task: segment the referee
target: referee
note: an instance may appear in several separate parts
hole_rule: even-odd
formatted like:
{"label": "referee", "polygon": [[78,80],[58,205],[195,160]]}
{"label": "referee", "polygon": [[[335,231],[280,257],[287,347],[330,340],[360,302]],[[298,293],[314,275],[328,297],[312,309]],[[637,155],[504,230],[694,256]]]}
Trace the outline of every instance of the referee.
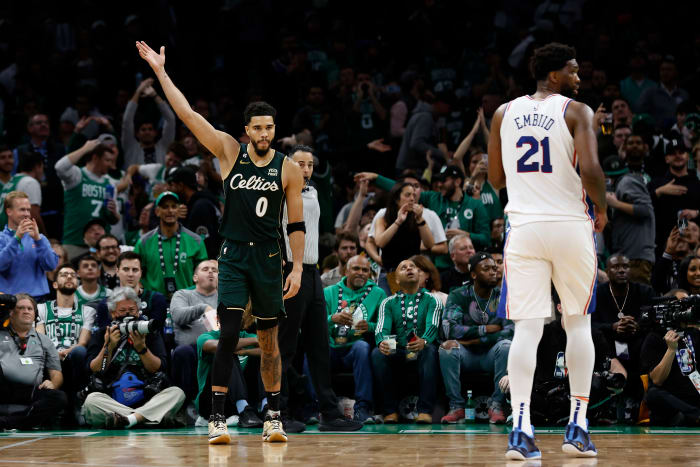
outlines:
{"label": "referee", "polygon": [[[303,213],[306,230],[301,286],[297,295],[284,302],[287,318],[280,321],[279,334],[279,344],[282,362],[282,388],[281,409],[286,412],[289,395],[287,372],[294,360],[300,331],[304,350],[307,356],[312,382],[320,403],[321,411],[320,431],[357,431],[364,425],[355,421],[345,419],[338,408],[338,400],[331,386],[330,358],[327,319],[322,283],[317,266],[318,256],[320,208],[316,189],[308,185],[314,168],[313,148],[297,144],[290,150],[290,157],[301,167],[306,187],[302,190]],[[283,215],[282,228],[285,238],[287,260],[284,271],[286,276],[292,269],[292,254],[286,232],[287,218],[287,210],[285,204]],[[284,425],[287,432],[302,432],[305,427],[303,423],[285,419]]]}

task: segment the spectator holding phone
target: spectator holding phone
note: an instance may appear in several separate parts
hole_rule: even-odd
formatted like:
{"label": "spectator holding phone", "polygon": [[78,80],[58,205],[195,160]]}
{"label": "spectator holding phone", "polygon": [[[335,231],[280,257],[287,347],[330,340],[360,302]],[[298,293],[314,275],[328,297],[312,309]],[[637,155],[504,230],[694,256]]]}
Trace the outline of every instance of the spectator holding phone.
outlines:
{"label": "spectator holding phone", "polygon": [[[689,173],[688,168],[689,155],[681,135],[675,133],[665,146],[665,161],[668,166],[667,172],[661,177],[654,178],[648,185],[650,195],[657,216],[656,221],[656,232],[657,238],[664,238],[676,224],[687,226],[687,221],[697,220],[700,207],[700,181],[695,173]],[[657,254],[662,253],[664,244],[658,241]],[[685,231],[680,231],[682,236]]]}

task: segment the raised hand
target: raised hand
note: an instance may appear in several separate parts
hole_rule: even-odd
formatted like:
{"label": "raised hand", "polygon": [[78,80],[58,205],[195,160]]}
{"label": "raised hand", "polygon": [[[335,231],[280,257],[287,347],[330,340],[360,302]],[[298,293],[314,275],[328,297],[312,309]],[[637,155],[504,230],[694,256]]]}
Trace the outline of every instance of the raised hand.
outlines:
{"label": "raised hand", "polygon": [[160,54],[157,53],[152,49],[143,41],[137,41],[136,46],[138,50],[141,57],[150,65],[154,72],[162,71],[164,69],[165,59],[165,47],[161,46],[160,50]]}
{"label": "raised hand", "polygon": [[374,180],[378,177],[378,173],[368,172],[360,172],[354,175],[354,180],[356,183],[363,180],[373,181]]}

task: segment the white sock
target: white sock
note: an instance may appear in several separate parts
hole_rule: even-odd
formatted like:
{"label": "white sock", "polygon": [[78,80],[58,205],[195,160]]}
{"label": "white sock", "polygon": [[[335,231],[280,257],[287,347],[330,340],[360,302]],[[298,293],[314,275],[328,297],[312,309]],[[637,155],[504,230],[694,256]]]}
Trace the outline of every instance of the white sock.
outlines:
{"label": "white sock", "polygon": [[571,393],[570,423],[574,423],[587,431],[586,415],[589,398],[592,376],[595,360],[595,351],[591,334],[590,315],[564,315],[562,317],[562,323],[567,335],[567,346],[565,355]]}
{"label": "white sock", "polygon": [[588,403],[588,398],[586,397],[584,398],[572,395],[571,398],[571,402],[570,417],[569,422],[577,425],[587,431],[588,427],[586,419],[586,414]]}
{"label": "white sock", "polygon": [[127,418],[129,421],[129,425],[128,423],[127,428],[130,428],[134,426],[138,423],[138,421],[134,413],[131,414],[127,416]]}
{"label": "white sock", "polygon": [[544,319],[535,319],[515,320],[515,331],[508,357],[508,368],[513,416],[513,427],[519,429],[529,436],[534,436],[530,420],[530,399],[536,364],[537,348],[543,332]]}

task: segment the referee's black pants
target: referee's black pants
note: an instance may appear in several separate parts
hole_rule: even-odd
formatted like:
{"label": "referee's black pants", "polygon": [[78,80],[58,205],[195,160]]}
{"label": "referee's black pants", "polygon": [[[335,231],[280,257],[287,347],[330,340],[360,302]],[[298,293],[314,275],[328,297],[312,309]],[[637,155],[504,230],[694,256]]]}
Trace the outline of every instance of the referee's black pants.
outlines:
{"label": "referee's black pants", "polygon": [[[289,384],[287,378],[287,373],[293,362],[297,348],[300,331],[301,331],[301,346],[306,354],[313,386],[319,400],[321,413],[324,418],[333,419],[341,417],[338,407],[338,400],[332,388],[331,382],[330,359],[328,328],[323,289],[319,272],[315,265],[304,265],[303,269],[300,289],[297,295],[285,301],[286,319],[281,319],[279,325],[279,345],[282,363],[281,409],[286,410],[289,397]],[[285,279],[292,269],[292,264],[285,265]]]}

